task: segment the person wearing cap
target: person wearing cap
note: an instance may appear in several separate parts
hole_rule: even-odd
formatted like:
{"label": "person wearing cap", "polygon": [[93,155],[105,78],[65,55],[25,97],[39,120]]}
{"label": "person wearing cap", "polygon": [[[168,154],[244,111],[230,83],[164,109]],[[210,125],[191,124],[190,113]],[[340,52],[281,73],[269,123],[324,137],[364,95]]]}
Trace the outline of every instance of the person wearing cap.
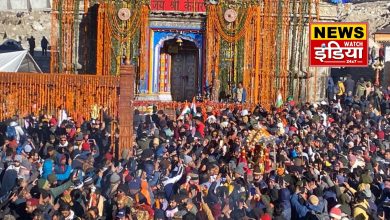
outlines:
{"label": "person wearing cap", "polygon": [[69,168],[69,173],[71,169],[71,166],[69,165],[67,165],[67,158],[65,154],[58,154],[57,157],[57,162],[55,166],[54,171],[57,174],[63,174],[67,172]]}
{"label": "person wearing cap", "polygon": [[27,153],[29,153],[33,150],[35,150],[35,147],[31,136],[27,136],[27,140],[26,141],[23,145],[22,147],[23,153],[29,154]]}
{"label": "person wearing cap", "polygon": [[58,157],[56,157],[59,153],[54,146],[50,145],[47,148],[47,153],[46,158],[49,159],[55,160]]}
{"label": "person wearing cap", "polygon": [[91,153],[91,147],[90,143],[86,142],[84,142],[83,144],[82,142],[81,149],[81,153],[85,154],[86,155],[90,153]]}
{"label": "person wearing cap", "polygon": [[33,210],[36,210],[39,205],[39,199],[33,198],[31,198],[27,200],[26,203],[26,212],[30,214],[31,214],[35,211]]}
{"label": "person wearing cap", "polygon": [[115,216],[115,219],[120,220],[125,220],[126,216],[126,209],[120,209]]}
{"label": "person wearing cap", "polygon": [[[297,215],[296,218],[299,219],[307,219],[314,214],[317,215],[327,214],[327,207],[322,201],[321,202],[317,196],[313,195],[308,196],[308,194],[307,189],[303,187],[297,186],[296,188],[296,192],[292,195],[291,200],[291,204],[293,209],[295,209]],[[300,200],[307,201],[307,205],[302,203]]]}
{"label": "person wearing cap", "polygon": [[[113,168],[115,171],[111,173],[110,177],[109,178],[109,182],[107,185],[107,187],[104,194],[107,199],[111,199],[115,196],[117,192],[116,192],[118,187],[121,182],[121,178],[119,174],[116,171],[117,168]],[[114,164],[113,166],[115,167]]]}
{"label": "person wearing cap", "polygon": [[[51,184],[48,180],[44,179],[38,179],[36,188],[37,187],[39,189],[47,190],[49,193],[50,191],[52,202],[68,189],[73,186],[74,186],[74,182],[76,181],[77,177],[73,176],[72,179],[60,185],[55,187],[51,185]],[[54,179],[54,183],[55,183],[55,179],[54,177],[53,180],[51,180],[52,183]]]}
{"label": "person wearing cap", "polygon": [[372,217],[372,213],[370,213],[370,209],[369,204],[367,200],[368,198],[364,192],[358,192],[356,196],[357,203],[353,206],[353,217],[356,219],[363,219],[368,220],[371,215]]}
{"label": "person wearing cap", "polygon": [[152,143],[151,141],[152,146],[151,147],[155,150],[157,150],[159,148],[160,144],[160,139],[158,138],[153,138]]}
{"label": "person wearing cap", "polygon": [[[176,119],[155,108],[153,118],[147,117],[138,127],[132,151],[126,148],[122,152],[106,151],[119,140],[112,143],[105,126],[100,126],[97,119],[91,124],[88,120],[78,126],[83,131],[72,138],[67,136],[65,141],[61,141],[69,124],[74,124],[68,120],[61,122],[61,127],[43,128],[39,130],[27,129],[26,136],[31,136],[34,146],[45,145],[52,134],[48,158],[44,148],[36,154],[27,147],[20,158],[16,142],[7,141],[3,148],[0,166],[2,170],[0,193],[7,195],[21,187],[22,191],[9,205],[0,198],[0,206],[5,204],[5,209],[17,214],[19,209],[17,204],[30,198],[39,198],[46,203],[52,200],[69,204],[75,216],[82,217],[84,213],[90,213],[84,219],[111,218],[128,218],[129,207],[137,218],[151,219],[149,212],[154,211],[156,219],[166,219],[169,212],[174,212],[171,218],[226,219],[340,219],[340,212],[353,216],[355,211],[362,218],[377,206],[377,216],[381,218],[383,210],[387,216],[390,201],[388,171],[387,143],[390,138],[389,119],[390,105],[382,105],[381,117],[372,114],[367,107],[373,101],[375,109],[383,99],[370,91],[366,98],[360,100],[354,99],[352,105],[344,101],[329,100],[318,103],[309,102],[287,105],[279,113],[275,107],[268,110],[260,105],[249,115],[249,108],[234,104],[221,108],[221,104],[205,103],[199,104],[196,115],[187,114]],[[71,188],[67,187],[69,177],[62,181],[57,178],[68,165],[80,171]],[[90,138],[95,139],[102,156],[94,154],[94,146],[88,144]],[[268,142],[261,147],[269,156],[259,157],[259,147],[264,141]],[[367,212],[357,205],[361,202],[360,197],[367,201]],[[252,147],[250,134],[261,130]],[[81,193],[87,200],[82,208],[77,200]],[[68,148],[59,147],[55,140],[68,143]],[[33,186],[34,174],[38,176],[37,186]],[[167,206],[169,200],[176,200],[176,205]],[[93,189],[104,189],[102,193],[92,193]],[[59,214],[50,214],[50,218],[57,219]],[[71,212],[65,209],[65,216],[72,216]],[[119,213],[125,208],[126,217]],[[291,189],[296,189],[296,193],[290,193]],[[207,116],[213,120],[204,121]],[[64,185],[68,190],[60,190]],[[30,145],[25,141],[22,146]],[[40,166],[43,172],[39,174]]]}
{"label": "person wearing cap", "polygon": [[83,135],[82,133],[78,133],[75,138],[74,150],[75,149],[79,149],[77,150],[81,151],[82,145],[84,142]]}
{"label": "person wearing cap", "polygon": [[330,209],[329,215],[331,219],[332,220],[348,220],[348,215],[347,215],[341,211],[343,210],[340,209],[340,205],[338,205],[334,206],[334,207]]}

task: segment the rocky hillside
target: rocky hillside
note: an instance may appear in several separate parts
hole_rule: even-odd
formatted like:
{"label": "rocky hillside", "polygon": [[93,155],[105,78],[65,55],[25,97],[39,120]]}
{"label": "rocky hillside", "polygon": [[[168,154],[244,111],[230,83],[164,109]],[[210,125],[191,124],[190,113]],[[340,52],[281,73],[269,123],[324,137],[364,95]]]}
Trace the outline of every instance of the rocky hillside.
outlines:
{"label": "rocky hillside", "polygon": [[[377,1],[373,0],[353,0],[355,3],[351,3],[345,4],[341,7],[330,3],[325,3],[326,1],[321,2],[320,9],[320,13],[321,17],[326,17],[330,20],[361,22],[369,22],[369,26],[370,34],[372,34],[376,31],[381,29],[385,26],[390,24],[390,1],[388,0]],[[24,48],[28,47],[27,38],[32,35],[37,39],[37,43],[44,35],[50,40],[50,27],[51,21],[49,12],[39,11],[33,11],[31,12],[1,12],[0,21],[0,43],[7,38],[10,39],[14,39],[21,42]],[[38,43],[36,47],[40,46]]]}
{"label": "rocky hillside", "polygon": [[11,12],[1,12],[0,21],[0,45],[3,40],[9,39],[13,39],[21,42],[22,46],[27,49],[28,45],[27,38],[33,35],[36,40],[37,50],[40,46],[40,41],[43,35],[48,39],[50,39],[51,24],[50,13],[41,11],[34,11],[32,12],[17,12],[19,13]]}
{"label": "rocky hillside", "polygon": [[369,26],[370,40],[369,38],[370,46],[380,47],[374,41],[373,33],[377,31],[390,24],[390,1],[388,0],[382,1],[384,0],[363,0],[352,0],[357,3],[350,3],[337,5],[324,2],[320,2],[320,15],[323,21],[360,22],[368,22]]}
{"label": "rocky hillside", "polygon": [[339,14],[339,18],[341,21],[354,22],[369,22],[369,30],[370,36],[377,31],[390,24],[390,4],[388,0],[385,1],[380,1],[360,3],[349,4],[345,4],[343,8],[342,7]]}

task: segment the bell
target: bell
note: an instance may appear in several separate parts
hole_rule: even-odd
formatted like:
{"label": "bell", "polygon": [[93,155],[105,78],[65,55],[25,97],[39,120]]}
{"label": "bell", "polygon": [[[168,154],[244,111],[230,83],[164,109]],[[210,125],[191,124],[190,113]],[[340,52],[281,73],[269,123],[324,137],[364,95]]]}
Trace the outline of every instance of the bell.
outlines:
{"label": "bell", "polygon": [[182,46],[183,42],[183,40],[179,37],[176,41],[176,43],[177,43],[180,45],[178,46]]}

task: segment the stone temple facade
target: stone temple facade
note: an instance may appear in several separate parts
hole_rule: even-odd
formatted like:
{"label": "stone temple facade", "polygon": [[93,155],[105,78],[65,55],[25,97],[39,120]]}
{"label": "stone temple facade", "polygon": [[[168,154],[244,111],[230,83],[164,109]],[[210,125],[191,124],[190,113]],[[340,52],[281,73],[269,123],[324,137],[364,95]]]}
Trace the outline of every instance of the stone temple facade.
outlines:
{"label": "stone temple facade", "polygon": [[[0,0],[0,42],[9,39],[17,40],[24,48],[28,48],[27,40],[30,36],[34,36],[37,41],[36,46],[36,50],[40,50],[39,40],[44,36],[48,37],[50,45],[50,38],[52,29],[51,24],[51,18],[52,0]],[[370,34],[390,23],[390,15],[388,1],[371,1],[368,3],[360,3],[341,5],[338,6],[323,2],[320,3],[319,12],[321,21],[369,21]],[[293,70],[298,72],[298,76],[294,81],[294,88],[298,88],[294,95],[295,100],[308,101],[319,101],[325,98],[326,80],[332,69],[328,68],[308,68],[307,71]],[[179,21],[172,20],[172,16],[158,11],[152,11],[150,18],[150,26],[156,28],[160,27],[162,23],[176,25]],[[184,15],[183,19],[179,22],[193,21],[193,25],[198,26],[204,25],[205,19],[205,15],[198,15],[194,17]],[[303,54],[296,54],[301,57],[302,66],[308,66],[307,52]],[[80,15],[75,17],[81,19],[85,4],[81,1],[79,11]],[[47,67],[42,70],[48,70],[49,64],[45,63],[50,61],[46,59],[38,63]],[[380,47],[371,39],[370,39],[370,46]],[[187,36],[196,39],[195,32]],[[165,37],[170,37],[167,35],[156,36],[162,39]],[[305,41],[303,46],[306,48],[309,42]],[[75,63],[75,67],[83,65],[80,63]],[[201,39],[198,44],[204,43]],[[81,47],[81,45],[75,45],[75,47]],[[157,98],[153,94],[152,99]],[[317,85],[309,87],[306,85]],[[307,26],[305,31],[309,31]],[[157,46],[159,42],[155,42]],[[159,98],[164,99],[164,97]]]}

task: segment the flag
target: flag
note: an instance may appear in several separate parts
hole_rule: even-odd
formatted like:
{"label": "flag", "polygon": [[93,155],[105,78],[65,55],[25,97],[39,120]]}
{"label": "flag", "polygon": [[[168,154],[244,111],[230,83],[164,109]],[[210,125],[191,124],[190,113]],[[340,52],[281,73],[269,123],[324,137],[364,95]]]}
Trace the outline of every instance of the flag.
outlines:
{"label": "flag", "polygon": [[201,113],[204,119],[207,119],[208,117],[206,109],[204,103],[201,107]]}
{"label": "flag", "polygon": [[191,109],[189,108],[187,104],[186,104],[181,113],[179,118],[184,117],[185,114],[187,114],[191,113]]}
{"label": "flag", "polygon": [[191,104],[191,112],[194,116],[197,112],[196,107],[196,101],[194,96],[192,103]]}
{"label": "flag", "polygon": [[283,101],[282,96],[279,90],[278,93],[275,105],[278,109],[279,108],[283,105]]}

